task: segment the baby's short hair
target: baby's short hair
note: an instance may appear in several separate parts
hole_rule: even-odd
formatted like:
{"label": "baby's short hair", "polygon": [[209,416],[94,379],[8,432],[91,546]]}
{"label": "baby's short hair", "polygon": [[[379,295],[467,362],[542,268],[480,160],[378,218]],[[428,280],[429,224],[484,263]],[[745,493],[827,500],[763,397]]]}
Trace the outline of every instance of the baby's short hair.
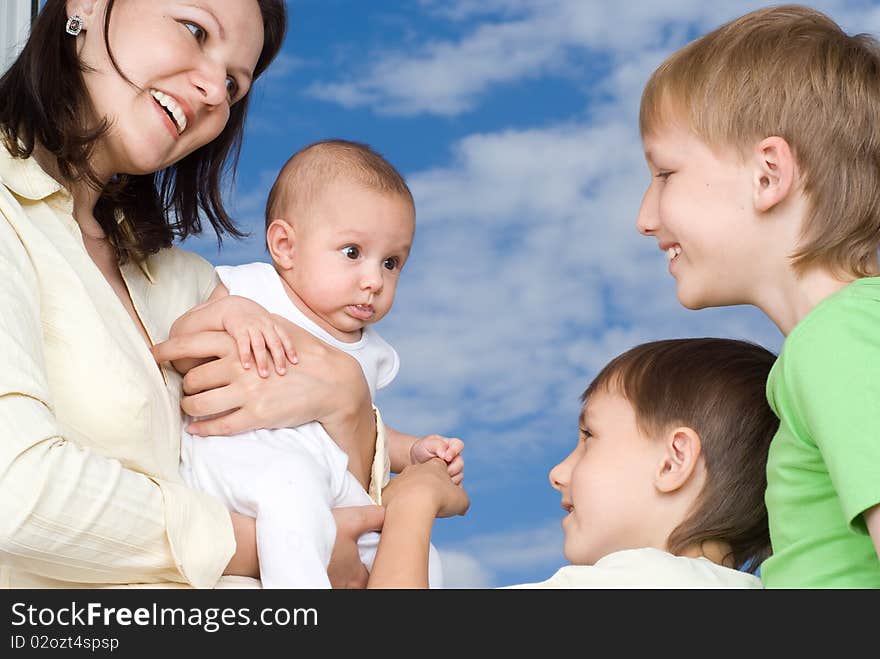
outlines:
{"label": "baby's short hair", "polygon": [[880,43],[868,34],[847,35],[832,19],[818,11],[798,5],[768,7],[747,14],[720,27],[675,52],[654,71],[641,95],[640,128],[644,138],[667,122],[680,121],[711,147],[733,147],[743,153],[763,138],[776,135],[785,139],[793,149],[802,188],[810,205],[804,221],[801,246],[793,256],[793,266],[800,271],[815,265],[827,267],[836,273],[863,276],[874,275],[880,238]]}
{"label": "baby's short hair", "polygon": [[367,144],[339,139],[328,139],[312,143],[300,149],[288,159],[278,174],[268,197],[265,214],[267,227],[275,219],[288,219],[290,213],[305,212],[328,184],[335,180],[344,179],[358,183],[370,189],[403,197],[414,208],[413,196],[404,178],[386,159]]}
{"label": "baby's short hair", "polygon": [[645,435],[656,437],[678,426],[690,427],[700,436],[706,475],[704,486],[687,518],[671,533],[668,542],[669,551],[676,553],[687,547],[715,540],[729,543],[735,565],[753,572],[771,552],[767,512],[764,501],[768,449],[780,423],[766,400],[766,382],[776,356],[764,347],[746,341],[720,338],[692,338],[655,341],[639,345],[621,354],[606,365],[584,392],[581,399],[585,404],[596,391],[609,391],[623,396],[633,407],[638,425]]}

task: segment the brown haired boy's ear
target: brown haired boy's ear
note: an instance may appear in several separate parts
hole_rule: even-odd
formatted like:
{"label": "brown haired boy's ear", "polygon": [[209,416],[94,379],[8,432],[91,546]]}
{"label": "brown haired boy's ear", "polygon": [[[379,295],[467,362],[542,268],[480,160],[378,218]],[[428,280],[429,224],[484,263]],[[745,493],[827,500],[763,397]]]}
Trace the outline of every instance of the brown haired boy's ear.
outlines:
{"label": "brown haired boy's ear", "polygon": [[791,190],[795,171],[795,161],[789,144],[784,138],[777,136],[771,136],[760,141],[755,148],[754,193],[755,208],[759,211],[764,212],[768,211],[785,199]]}
{"label": "brown haired boy's ear", "polygon": [[267,247],[274,263],[283,269],[288,270],[293,268],[295,263],[296,239],[295,230],[292,225],[285,220],[281,219],[273,219],[267,230],[266,241],[267,239]]}
{"label": "brown haired boy's ear", "polygon": [[678,427],[666,434],[663,440],[663,451],[654,478],[655,488],[664,493],[671,493],[682,488],[696,476],[701,454],[701,441],[699,435],[690,427]]}

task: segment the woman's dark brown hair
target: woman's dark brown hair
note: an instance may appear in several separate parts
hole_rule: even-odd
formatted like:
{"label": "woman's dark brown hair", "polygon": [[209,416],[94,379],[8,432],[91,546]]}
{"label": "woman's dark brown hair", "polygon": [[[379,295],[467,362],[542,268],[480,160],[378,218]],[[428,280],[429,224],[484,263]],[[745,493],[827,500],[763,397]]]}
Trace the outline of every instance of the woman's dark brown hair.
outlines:
{"label": "woman's dark brown hair", "polygon": [[771,552],[767,512],[764,501],[768,449],[780,423],[766,400],[766,382],[776,357],[773,353],[758,345],[744,341],[718,338],[693,338],[658,341],[639,345],[612,360],[597,376],[581,396],[583,403],[598,390],[618,392],[632,405],[640,428],[647,435],[655,437],[677,426],[690,427],[700,436],[706,472],[705,484],[689,516],[670,535],[667,548],[673,553],[712,540],[728,543],[736,566],[753,573]]}
{"label": "woman's dark brown hair", "polygon": [[[94,126],[91,116],[91,106],[82,75],[82,66],[76,54],[74,39],[65,33],[66,5],[65,0],[48,0],[32,26],[31,35],[18,58],[0,80],[0,129],[6,145],[13,157],[28,158],[38,143],[54,155],[62,176],[69,180],[85,180],[98,185],[89,161],[95,143],[109,128],[106,119]],[[116,245],[121,259],[144,257],[202,230],[200,211],[211,224],[220,242],[225,232],[240,238],[244,234],[237,229],[223,206],[221,188],[224,174],[234,175],[238,160],[249,97],[245,97],[231,107],[228,122],[219,136],[168,168],[152,174],[121,176],[106,187],[95,208],[95,217]],[[280,51],[286,29],[286,12],[284,0],[257,0],[263,18],[264,44],[254,72],[255,81]],[[119,74],[126,77],[116,64],[107,40],[114,0],[108,0],[103,30],[108,53]],[[119,224],[115,218],[120,211],[127,221]]]}

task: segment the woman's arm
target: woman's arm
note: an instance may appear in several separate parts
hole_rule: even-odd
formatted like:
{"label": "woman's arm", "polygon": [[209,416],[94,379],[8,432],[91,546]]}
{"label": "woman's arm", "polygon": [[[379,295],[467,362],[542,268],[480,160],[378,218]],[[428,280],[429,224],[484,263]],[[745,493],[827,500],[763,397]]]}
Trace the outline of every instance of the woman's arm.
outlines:
{"label": "woman's arm", "polygon": [[445,517],[465,514],[469,506],[468,494],[459,486],[454,484],[448,475],[446,463],[437,457],[426,462],[406,467],[401,473],[393,478],[383,492],[383,499],[385,503],[385,517],[376,557],[368,581],[368,588],[428,588],[428,563],[431,531],[435,517]]}
{"label": "woman's arm", "polygon": [[299,363],[282,376],[270,371],[268,378],[261,378],[254,369],[246,370],[241,366],[234,341],[224,332],[205,332],[174,337],[153,347],[154,357],[159,363],[186,357],[214,359],[191,370],[184,376],[182,407],[191,417],[212,417],[190,425],[190,433],[201,435],[228,435],[258,428],[292,427],[313,421],[319,421],[331,437],[349,454],[351,471],[363,482],[367,481],[375,449],[376,421],[368,388],[362,370],[356,360],[323,342],[287,320],[277,317],[278,324],[284,324],[297,349]]}
{"label": "woman's arm", "polygon": [[[38,276],[29,254],[4,218],[4,196],[0,194],[0,303],[0,443],[0,563],[13,569],[72,583],[188,582],[200,587],[212,587],[235,551],[229,513],[217,500],[184,487],[179,482],[145,474],[126,467],[122,461],[73,441],[70,428],[56,417],[58,407],[75,405],[78,396],[86,397],[94,392],[54,392],[49,384],[41,317],[41,300],[52,299],[56,306],[69,301],[69,296],[59,295],[63,282],[45,296],[44,287],[54,285],[49,268]],[[57,323],[53,328],[59,333],[69,328]],[[57,398],[62,394],[69,396],[63,403]],[[76,317],[70,319],[70,327],[76,327]]]}

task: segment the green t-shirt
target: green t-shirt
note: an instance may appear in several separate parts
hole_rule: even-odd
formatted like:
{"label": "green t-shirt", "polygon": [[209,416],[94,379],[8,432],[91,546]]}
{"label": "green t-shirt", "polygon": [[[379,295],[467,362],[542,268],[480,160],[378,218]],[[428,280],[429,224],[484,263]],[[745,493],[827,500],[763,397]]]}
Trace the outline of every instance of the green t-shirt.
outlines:
{"label": "green t-shirt", "polygon": [[820,303],[788,335],[767,382],[767,399],[780,420],[780,427],[771,444],[768,458],[766,499],[773,553],[761,566],[761,575],[766,587],[841,588],[880,588],[880,562],[861,513],[880,502],[880,276],[857,280]]}

